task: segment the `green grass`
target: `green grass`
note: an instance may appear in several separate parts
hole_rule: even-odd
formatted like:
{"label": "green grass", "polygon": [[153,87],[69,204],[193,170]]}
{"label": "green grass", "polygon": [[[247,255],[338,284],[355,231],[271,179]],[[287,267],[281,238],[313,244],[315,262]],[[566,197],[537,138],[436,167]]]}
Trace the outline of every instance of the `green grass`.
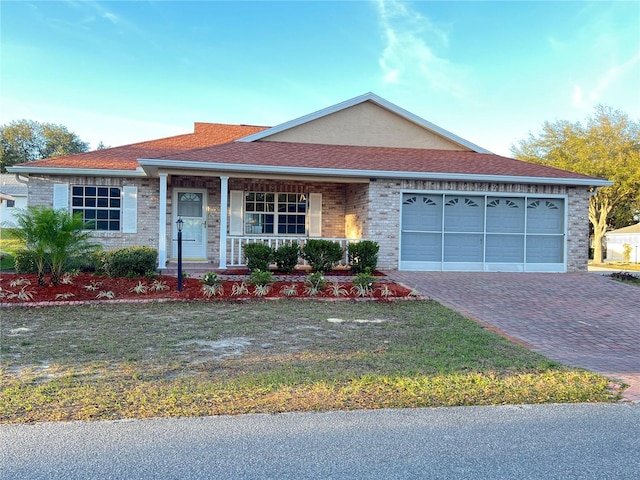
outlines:
{"label": "green grass", "polygon": [[606,378],[586,371],[565,367],[508,341],[432,301],[407,301],[394,303],[287,301],[262,302],[122,304],[41,308],[10,308],[2,310],[1,345],[0,421],[13,423],[64,420],[84,420],[368,408],[567,402],[615,401]]}
{"label": "green grass", "polygon": [[[15,237],[15,229],[7,228],[0,228],[0,252],[5,252],[0,254],[0,271],[12,271],[15,267],[15,263],[13,254],[19,249],[24,248],[24,244]],[[10,255],[5,255],[4,253],[8,253]]]}
{"label": "green grass", "polygon": [[611,262],[599,264],[591,263],[589,264],[590,266],[607,268],[610,269],[618,269],[621,271],[640,271],[640,263]]}

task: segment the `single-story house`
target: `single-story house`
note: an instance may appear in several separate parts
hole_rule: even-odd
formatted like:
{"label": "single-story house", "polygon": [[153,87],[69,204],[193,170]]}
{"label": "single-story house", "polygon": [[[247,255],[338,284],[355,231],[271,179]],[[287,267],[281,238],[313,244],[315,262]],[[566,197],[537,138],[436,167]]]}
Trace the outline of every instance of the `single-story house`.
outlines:
{"label": "single-story house", "polygon": [[20,183],[14,174],[0,174],[0,226],[15,226],[15,220],[14,213],[16,209],[23,209],[28,205],[27,192],[27,187],[26,182]]}
{"label": "single-story house", "polygon": [[640,263],[640,223],[633,225],[610,231],[605,234],[606,248],[606,260],[613,261],[624,261],[624,255],[625,245],[629,245],[630,251],[630,256],[629,261],[633,263]]}
{"label": "single-story house", "polygon": [[588,201],[593,188],[612,184],[606,180],[498,156],[373,94],[369,93],[273,127],[196,123],[193,133],[13,166],[8,170],[28,181],[29,202],[83,213],[85,220],[95,220],[95,237],[108,248],[147,244],[159,250],[159,269],[177,257],[177,219],[183,220],[184,262],[206,262],[216,269],[243,264],[242,247],[248,242],[263,241],[275,246],[287,241],[326,237],[344,244],[366,238],[380,243],[379,268],[409,270],[520,271],[566,272],[587,270],[588,246]]}

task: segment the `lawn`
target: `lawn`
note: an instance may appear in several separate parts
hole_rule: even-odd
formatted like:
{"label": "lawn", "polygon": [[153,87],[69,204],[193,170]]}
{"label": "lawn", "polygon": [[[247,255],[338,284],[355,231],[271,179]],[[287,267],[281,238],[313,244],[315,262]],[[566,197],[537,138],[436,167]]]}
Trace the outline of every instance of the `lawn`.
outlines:
{"label": "lawn", "polygon": [[434,302],[421,300],[390,302],[329,302],[292,300],[264,301],[240,302],[184,302],[133,304],[102,304],[40,308],[11,307],[2,309],[1,346],[0,422],[11,423],[68,420],[86,420],[253,413],[467,405],[610,401],[616,400],[605,377],[563,366],[510,342]]}
{"label": "lawn", "polygon": [[8,228],[0,228],[0,271],[9,271],[13,270],[15,264],[13,254],[21,248],[24,248],[24,244],[15,237],[14,229]]}

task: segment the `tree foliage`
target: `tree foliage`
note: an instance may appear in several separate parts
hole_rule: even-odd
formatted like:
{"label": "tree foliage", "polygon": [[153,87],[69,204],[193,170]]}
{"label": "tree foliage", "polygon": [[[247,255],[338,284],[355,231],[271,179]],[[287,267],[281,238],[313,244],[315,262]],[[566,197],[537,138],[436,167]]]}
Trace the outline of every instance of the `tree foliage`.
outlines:
{"label": "tree foliage", "polygon": [[517,147],[512,147],[512,154],[519,159],[607,179],[615,183],[611,186],[598,188],[597,193],[590,198],[589,219],[592,226],[594,239],[594,261],[602,262],[602,240],[607,229],[623,227],[633,223],[640,212],[640,123],[632,120],[623,112],[604,106],[597,106],[593,115],[589,117],[584,125],[580,122],[572,123],[564,120],[553,123],[545,122],[540,133],[536,136],[530,133],[528,138],[519,142]]}
{"label": "tree foliage", "polygon": [[48,123],[42,123],[31,120],[20,120],[11,122],[0,127],[0,172],[6,172],[6,167],[17,164],[24,163],[40,159],[79,153],[87,151],[89,147],[88,143],[82,141],[75,133],[69,132],[65,126]]}

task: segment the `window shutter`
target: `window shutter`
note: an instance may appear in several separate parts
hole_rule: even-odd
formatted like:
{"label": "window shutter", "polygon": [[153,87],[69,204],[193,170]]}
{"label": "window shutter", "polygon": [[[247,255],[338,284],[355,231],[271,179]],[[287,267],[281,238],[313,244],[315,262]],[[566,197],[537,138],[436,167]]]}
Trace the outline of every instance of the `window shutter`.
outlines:
{"label": "window shutter", "polygon": [[236,191],[232,190],[229,197],[230,205],[230,211],[229,234],[232,235],[243,235],[243,209],[244,191]]}
{"label": "window shutter", "polygon": [[53,209],[68,209],[69,205],[68,184],[64,183],[57,183],[53,185]]}
{"label": "window shutter", "polygon": [[124,186],[122,189],[122,233],[137,233],[137,186]]}
{"label": "window shutter", "polygon": [[322,233],[322,193],[310,193],[309,196],[309,237],[321,237]]}

